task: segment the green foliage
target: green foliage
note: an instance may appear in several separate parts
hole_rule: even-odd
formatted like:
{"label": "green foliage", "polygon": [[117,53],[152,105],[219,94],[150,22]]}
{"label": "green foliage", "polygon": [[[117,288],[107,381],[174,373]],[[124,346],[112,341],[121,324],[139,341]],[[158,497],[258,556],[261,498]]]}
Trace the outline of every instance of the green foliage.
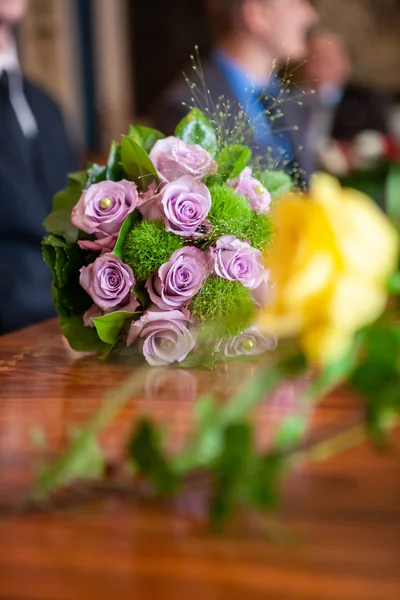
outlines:
{"label": "green foliage", "polygon": [[71,214],[72,210],[77,203],[85,186],[87,176],[86,171],[82,171],[69,175],[67,188],[59,192],[54,196],[53,205],[53,210],[44,222],[44,226],[47,232],[64,237],[67,242],[75,243],[78,238],[78,230],[71,222]]}
{"label": "green foliage", "polygon": [[84,352],[103,353],[107,351],[107,345],[100,340],[95,329],[85,326],[81,315],[69,316],[71,317],[61,316],[60,319],[60,328],[62,333],[67,340],[72,349],[78,352]]}
{"label": "green foliage", "polygon": [[136,279],[140,282],[145,282],[148,277],[153,274],[159,269],[161,265],[169,260],[174,251],[184,246],[184,239],[166,231],[165,226],[163,222],[158,222],[142,221],[133,227],[126,237],[123,249],[123,261],[131,267],[135,275]]}
{"label": "green foliage", "polygon": [[390,217],[396,221],[400,221],[400,165],[394,164],[390,167],[386,185],[386,206],[387,212]]}
{"label": "green foliage", "polygon": [[256,249],[263,251],[267,248],[272,239],[273,231],[272,221],[264,215],[260,215],[254,212],[253,211],[251,219],[247,227],[243,230],[242,239],[248,240],[251,246]]}
{"label": "green foliage", "polygon": [[42,245],[43,256],[51,271],[53,278],[53,283],[54,299],[57,312],[62,316],[68,317],[81,314],[89,308],[92,302],[90,298],[79,284],[79,272],[82,266],[89,264],[93,257],[89,256],[76,245],[67,243],[61,238],[54,235],[50,235],[43,240]]}
{"label": "green foliage", "polygon": [[215,277],[207,280],[204,284],[202,289],[194,298],[190,307],[192,314],[200,319],[201,323],[205,325],[209,323],[213,323],[214,334],[217,338],[233,336],[243,331],[250,326],[252,317],[254,312],[254,303],[252,299],[250,291],[243,286],[240,282]]}
{"label": "green foliage", "polygon": [[213,225],[212,238],[215,239],[224,235],[233,235],[242,240],[246,240],[248,235],[253,214],[245,198],[237,194],[229,187],[223,184],[210,186],[210,191],[212,199],[212,204],[208,219]]}
{"label": "green foliage", "polygon": [[94,325],[100,340],[107,344],[112,345],[116,343],[124,329],[127,322],[132,321],[133,317],[139,313],[135,312],[128,312],[120,310],[97,318],[93,318]]}
{"label": "green foliage", "polygon": [[388,427],[392,425],[393,418],[400,416],[400,329],[397,323],[387,323],[379,322],[362,332],[362,352],[361,357],[350,378],[350,385],[364,397],[366,404],[367,426],[373,438],[378,442],[385,441]]}
{"label": "green foliage", "polygon": [[290,176],[286,172],[282,171],[266,171],[253,174],[265,187],[269,191],[273,198],[276,198],[288,192],[293,188],[293,184]]}
{"label": "green foliage", "polygon": [[218,175],[223,181],[237,177],[246,167],[252,155],[252,151],[246,146],[241,145],[228,145],[223,148],[217,157],[217,161],[219,166]]}
{"label": "green foliage", "polygon": [[229,425],[224,432],[221,453],[216,463],[215,468],[216,481],[214,491],[214,495],[211,505],[211,518],[214,525],[219,527],[227,521],[239,504],[243,497],[243,484],[247,477],[252,450],[253,442],[253,428],[248,422],[239,422]]}
{"label": "green foliage", "polygon": [[254,456],[251,467],[249,470],[248,482],[245,491],[248,502],[257,507],[263,511],[269,511],[277,507],[280,495],[280,483],[285,472],[288,467],[288,463],[285,460],[284,456],[275,451],[259,456]]}
{"label": "green foliage", "polygon": [[138,185],[143,191],[147,190],[149,185],[154,181],[159,182],[157,172],[147,153],[135,140],[128,136],[124,136],[121,145],[121,159],[122,165],[128,177]]}
{"label": "green foliage", "polygon": [[121,159],[121,145],[113,141],[110,151],[107,163],[106,172],[106,179],[113,181],[120,181],[125,178],[125,174],[122,166]]}
{"label": "green foliage", "polygon": [[126,238],[128,234],[132,229],[135,223],[139,222],[141,217],[139,211],[135,211],[127,216],[120,230],[113,252],[118,257],[123,261],[123,250]]}
{"label": "green foliage", "polygon": [[106,347],[99,339],[95,330],[84,326],[82,315],[89,309],[93,302],[89,296],[79,284],[79,273],[81,268],[94,260],[95,255],[82,251],[77,244],[68,244],[61,237],[51,235],[43,240],[42,246],[43,256],[51,271],[53,278],[52,290],[55,307],[60,317],[60,324],[62,332],[73,349],[77,351],[104,351]]}
{"label": "green foliage", "polygon": [[134,470],[146,476],[154,485],[157,492],[162,495],[170,494],[175,491],[177,487],[178,479],[163,451],[159,433],[151,421],[143,419],[139,424],[128,444],[127,453]]}
{"label": "green foliage", "polygon": [[217,137],[213,126],[200,109],[194,108],[189,113],[178,125],[174,134],[188,144],[198,144],[208,151],[213,156],[215,156],[217,149]]}
{"label": "green foliage", "polygon": [[146,126],[132,125],[129,130],[129,136],[138,144],[148,153],[150,152],[157,141],[166,138],[164,134],[157,130]]}
{"label": "green foliage", "polygon": [[85,189],[88,189],[91,185],[99,183],[107,179],[107,167],[93,163],[88,166],[87,173],[87,178],[86,182]]}

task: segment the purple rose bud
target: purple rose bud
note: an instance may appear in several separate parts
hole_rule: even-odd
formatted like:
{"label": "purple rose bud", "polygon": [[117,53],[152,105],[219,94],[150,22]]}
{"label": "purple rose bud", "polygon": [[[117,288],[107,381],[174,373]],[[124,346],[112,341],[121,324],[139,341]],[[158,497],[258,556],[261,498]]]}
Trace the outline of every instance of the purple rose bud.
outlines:
{"label": "purple rose bud", "polygon": [[184,176],[171,183],[167,184],[161,192],[162,202],[165,218],[166,230],[182,237],[199,237],[205,234],[202,229],[206,218],[211,208],[211,196],[207,187],[202,183],[189,176]]}
{"label": "purple rose bud", "polygon": [[259,286],[252,290],[252,296],[254,301],[257,306],[262,307],[266,305],[270,302],[271,298],[271,293],[272,285],[270,281],[270,270],[264,270],[264,276]]}
{"label": "purple rose bud", "polygon": [[240,356],[256,356],[266,352],[275,350],[277,346],[277,338],[273,336],[264,336],[256,327],[252,327],[242,333],[228,340],[221,340],[216,347],[216,352],[222,353],[229,358],[234,358]]}
{"label": "purple rose bud", "polygon": [[190,175],[197,179],[202,179],[207,176],[216,174],[218,166],[209,153],[199,145],[188,145],[177,137],[167,137],[167,138],[157,141],[150,153],[150,158],[156,168],[161,180],[167,182],[173,181],[185,175]]}
{"label": "purple rose bud", "polygon": [[196,342],[195,336],[190,326],[190,312],[184,309],[180,310],[163,311],[154,305],[137,321],[132,324],[128,334],[127,343],[128,346],[140,339],[144,356],[148,363],[153,366],[162,366],[176,362],[182,362],[195,346]]}
{"label": "purple rose bud", "polygon": [[81,249],[97,252],[112,252],[114,248],[118,238],[118,234],[116,233],[111,235],[102,237],[102,234],[97,234],[98,238],[94,240],[78,240],[78,244]]}
{"label": "purple rose bud", "polygon": [[161,202],[160,186],[155,182],[154,182],[149,185],[147,192],[143,194],[139,204],[138,208],[144,220],[151,221],[163,221],[164,215],[163,208]]}
{"label": "purple rose bud", "polygon": [[84,313],[83,318],[84,325],[87,327],[94,327],[93,319],[101,317],[111,313],[114,313],[120,311],[132,313],[136,312],[140,305],[135,294],[131,292],[124,301],[120,304],[110,309],[106,310],[102,310],[94,303],[91,308]]}
{"label": "purple rose bud", "polygon": [[200,290],[208,274],[208,260],[206,254],[197,248],[189,246],[178,250],[173,253],[169,261],[161,266],[157,274],[149,278],[146,284],[152,302],[162,309],[169,310],[189,304],[191,300]]}
{"label": "purple rose bud", "polygon": [[232,236],[223,236],[217,240],[215,247],[210,249],[209,254],[211,264],[216,275],[222,278],[234,281],[240,281],[244,287],[254,290],[260,286],[265,276],[265,271],[261,252],[253,248],[248,243],[243,242]]}
{"label": "purple rose bud", "polygon": [[[83,192],[79,201],[72,211],[71,221],[77,228],[90,234],[96,234],[104,247],[110,248],[126,217],[136,209],[139,201],[139,197],[136,184],[125,180],[119,182],[105,181],[90,186],[87,190]],[[88,243],[84,242],[81,246],[90,249]],[[110,238],[106,241],[105,242],[105,238]]]}
{"label": "purple rose bud", "polygon": [[116,256],[109,253],[98,257],[95,262],[86,267],[82,267],[80,277],[80,284],[91,297],[96,305],[104,311],[107,311],[129,301],[131,292],[136,283],[134,275],[130,267],[126,265]]}
{"label": "purple rose bud", "polygon": [[252,176],[252,172],[251,168],[247,167],[240,174],[236,179],[228,180],[227,184],[234,189],[237,194],[244,196],[247,200],[251,209],[260,214],[265,214],[269,212],[272,199],[271,195],[262,183]]}

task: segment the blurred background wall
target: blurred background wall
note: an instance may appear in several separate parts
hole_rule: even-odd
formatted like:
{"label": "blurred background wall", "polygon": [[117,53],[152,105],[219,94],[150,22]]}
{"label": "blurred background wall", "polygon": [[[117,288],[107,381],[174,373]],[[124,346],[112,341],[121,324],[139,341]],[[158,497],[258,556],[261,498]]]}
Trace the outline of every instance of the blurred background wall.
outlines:
{"label": "blurred background wall", "polygon": [[344,38],[352,54],[354,65],[354,79],[363,84],[396,93],[400,93],[400,0],[316,0],[315,4],[318,8],[321,16],[321,23],[338,31]]}
{"label": "blurred background wall", "polygon": [[[204,0],[30,0],[29,14],[19,34],[23,65],[27,73],[41,83],[59,99],[67,114],[76,138],[88,152],[104,152],[111,138],[118,138],[133,118],[145,114],[148,107],[167,84],[181,75],[195,44],[199,45],[202,55],[207,56],[211,44],[204,12]],[[314,0],[321,13],[321,22],[341,33],[351,49],[355,67],[354,79],[373,88],[400,95],[400,0]]]}

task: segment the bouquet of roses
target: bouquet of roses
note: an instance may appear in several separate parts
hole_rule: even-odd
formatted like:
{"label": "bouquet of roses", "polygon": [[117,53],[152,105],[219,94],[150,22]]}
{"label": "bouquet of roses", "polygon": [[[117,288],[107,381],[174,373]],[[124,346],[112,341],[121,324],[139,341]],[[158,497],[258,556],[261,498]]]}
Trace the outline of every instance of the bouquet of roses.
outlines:
{"label": "bouquet of roses", "polygon": [[87,171],[71,175],[67,189],[55,195],[53,211],[44,224],[49,234],[43,241],[44,258],[52,270],[54,303],[60,316],[62,332],[74,350],[99,352],[104,357],[117,346],[135,346],[151,365],[164,365],[187,360],[186,364],[196,364],[196,357],[200,354],[198,333],[208,323],[207,343],[213,343],[212,356],[256,355],[275,347],[274,339],[258,332],[252,325],[254,313],[268,296],[269,274],[264,266],[262,254],[270,242],[271,226],[268,218],[272,197],[291,186],[290,180],[283,173],[261,172],[255,174],[251,166],[251,150],[245,145],[231,145],[220,139],[211,122],[196,108],[178,126],[174,137],[166,137],[158,131],[142,126],[132,126],[120,144],[113,143],[107,165],[90,164]]}

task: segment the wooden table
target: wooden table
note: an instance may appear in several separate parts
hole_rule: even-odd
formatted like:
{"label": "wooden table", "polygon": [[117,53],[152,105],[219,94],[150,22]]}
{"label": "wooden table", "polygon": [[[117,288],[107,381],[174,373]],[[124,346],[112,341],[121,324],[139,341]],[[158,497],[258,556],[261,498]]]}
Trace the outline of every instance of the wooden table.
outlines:
{"label": "wooden table", "polygon": [[[85,422],[100,403],[104,390],[122,380],[132,369],[128,366],[99,364],[94,358],[78,359],[65,346],[54,321],[0,339],[0,508],[0,600],[156,599],[233,600],[246,598],[280,600],[400,600],[400,489],[399,438],[392,453],[379,456],[366,446],[346,453],[325,464],[310,466],[294,474],[287,484],[283,506],[273,530],[253,515],[244,515],[222,535],[211,534],[205,526],[202,506],[195,494],[164,505],[108,497],[78,504],[67,504],[48,513],[31,513],[20,516],[5,516],[6,505],[15,504],[29,487],[39,454],[31,442],[31,428],[39,426],[46,430],[49,452],[59,451],[65,445],[69,429]],[[165,372],[153,372],[145,395],[125,407],[103,441],[111,454],[118,455],[121,439],[130,429],[132,416],[146,412],[161,421],[170,423],[177,444],[190,426],[192,395],[199,389],[217,386],[214,374],[181,373],[177,388]],[[314,417],[314,429],[339,424],[354,416],[356,403],[344,395],[336,395],[325,402]],[[259,417],[260,429],[265,433],[275,417],[261,411]]]}

